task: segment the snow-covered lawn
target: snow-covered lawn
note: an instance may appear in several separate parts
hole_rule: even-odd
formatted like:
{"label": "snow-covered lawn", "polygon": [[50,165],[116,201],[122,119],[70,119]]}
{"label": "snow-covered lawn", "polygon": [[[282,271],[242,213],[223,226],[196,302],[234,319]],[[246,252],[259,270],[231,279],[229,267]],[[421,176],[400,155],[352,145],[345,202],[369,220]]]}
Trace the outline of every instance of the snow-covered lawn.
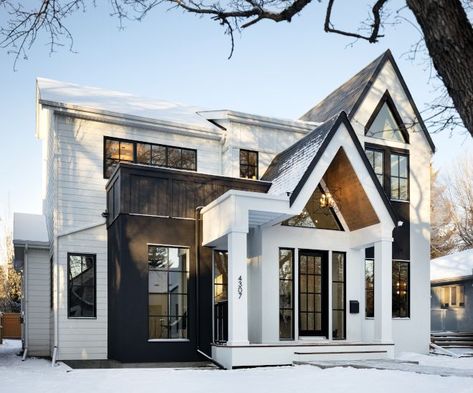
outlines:
{"label": "snow-covered lawn", "polygon": [[[176,392],[189,393],[200,392],[211,393],[215,392],[236,393],[293,393],[321,393],[325,392],[336,393],[397,393],[401,392],[432,393],[438,392],[473,393],[473,378],[444,377],[397,371],[363,370],[348,368],[333,368],[323,370],[313,366],[304,366],[248,369],[228,371],[217,370],[127,369],[72,370],[64,365],[52,368],[49,361],[38,359],[29,359],[24,362],[15,353],[18,343],[7,339],[4,345],[0,345],[0,392],[44,393],[76,393],[134,392],[145,393]],[[473,367],[473,358],[468,359],[454,359],[460,367]],[[444,367],[456,367],[448,363],[452,359],[442,357]]]}

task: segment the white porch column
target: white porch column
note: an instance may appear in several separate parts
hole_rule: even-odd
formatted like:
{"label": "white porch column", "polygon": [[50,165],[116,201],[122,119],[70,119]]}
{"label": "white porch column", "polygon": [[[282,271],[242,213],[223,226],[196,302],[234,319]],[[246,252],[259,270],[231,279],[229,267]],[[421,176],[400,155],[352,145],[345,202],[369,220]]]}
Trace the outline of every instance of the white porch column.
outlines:
{"label": "white porch column", "polygon": [[374,312],[375,326],[375,339],[385,343],[389,343],[393,341],[392,334],[392,239],[383,239],[374,243],[374,288],[374,303],[375,308]]}
{"label": "white porch column", "polygon": [[228,338],[227,345],[244,345],[249,343],[248,338],[248,313],[247,290],[248,281],[247,278],[247,232],[232,232],[228,233]]}

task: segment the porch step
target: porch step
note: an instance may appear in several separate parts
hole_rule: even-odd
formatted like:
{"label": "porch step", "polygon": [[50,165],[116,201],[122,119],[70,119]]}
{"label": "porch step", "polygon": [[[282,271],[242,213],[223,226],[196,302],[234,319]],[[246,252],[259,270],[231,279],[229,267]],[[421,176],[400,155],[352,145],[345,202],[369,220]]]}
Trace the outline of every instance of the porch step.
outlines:
{"label": "porch step", "polygon": [[294,352],[294,362],[322,361],[339,360],[356,360],[379,359],[385,359],[392,358],[392,347],[387,347],[382,345],[362,347],[346,347],[342,346],[333,346],[332,348],[324,347],[317,348],[312,347],[307,350],[298,350]]}
{"label": "porch step", "polygon": [[441,347],[450,348],[473,348],[473,333],[467,332],[461,332],[457,333],[449,332],[436,332],[431,334],[431,342]]}

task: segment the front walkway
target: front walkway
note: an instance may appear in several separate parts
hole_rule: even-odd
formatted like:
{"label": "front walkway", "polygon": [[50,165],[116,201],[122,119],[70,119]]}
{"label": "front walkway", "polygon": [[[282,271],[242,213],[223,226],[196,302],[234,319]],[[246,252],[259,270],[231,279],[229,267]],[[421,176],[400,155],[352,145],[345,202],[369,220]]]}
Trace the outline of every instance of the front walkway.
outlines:
{"label": "front walkway", "polygon": [[381,359],[377,360],[368,360],[346,361],[324,361],[300,362],[297,364],[307,364],[324,369],[343,367],[349,367],[357,369],[395,370],[430,375],[435,375],[445,377],[452,376],[473,378],[473,361],[471,362],[472,368],[468,369],[459,369],[446,366],[445,367],[422,365],[415,361],[409,361],[386,359]]}

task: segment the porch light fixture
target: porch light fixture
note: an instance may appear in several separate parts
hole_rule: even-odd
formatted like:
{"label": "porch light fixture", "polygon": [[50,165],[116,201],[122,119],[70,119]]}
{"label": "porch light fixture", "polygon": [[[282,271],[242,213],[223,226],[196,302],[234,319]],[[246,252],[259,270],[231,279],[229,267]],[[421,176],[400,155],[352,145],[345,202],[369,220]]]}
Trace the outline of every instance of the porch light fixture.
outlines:
{"label": "porch light fixture", "polygon": [[320,200],[320,207],[323,208],[331,208],[335,207],[335,201],[332,196],[329,192],[325,193],[322,193]]}

